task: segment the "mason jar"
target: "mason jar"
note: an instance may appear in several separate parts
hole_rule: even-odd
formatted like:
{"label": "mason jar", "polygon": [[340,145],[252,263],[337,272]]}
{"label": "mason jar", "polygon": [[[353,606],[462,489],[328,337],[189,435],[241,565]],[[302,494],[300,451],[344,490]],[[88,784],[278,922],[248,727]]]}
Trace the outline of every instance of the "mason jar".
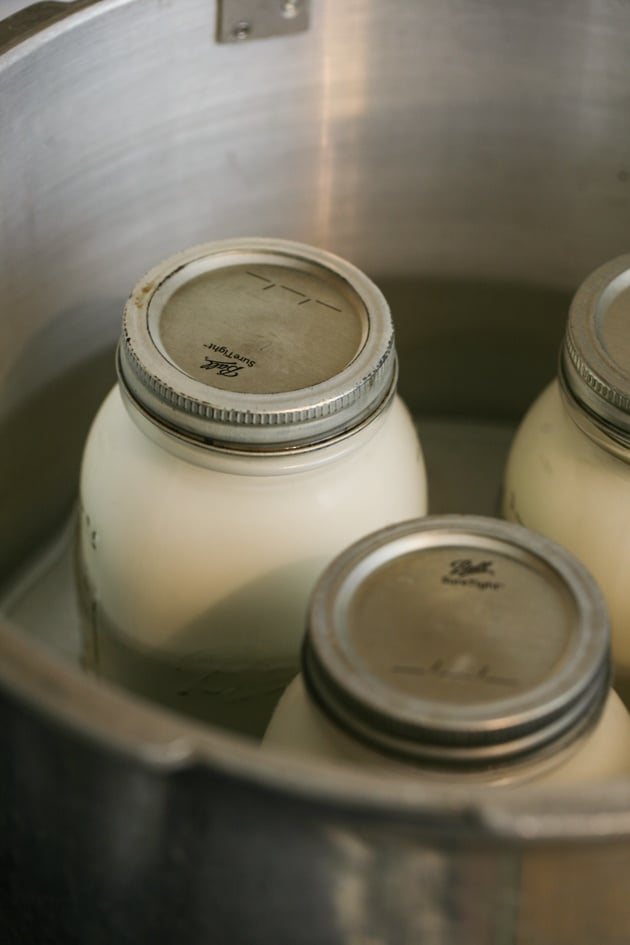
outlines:
{"label": "mason jar", "polygon": [[447,515],[400,523],[365,536],[335,559],[322,576],[312,596],[302,658],[302,672],[292,681],[276,708],[263,742],[263,751],[281,750],[433,782],[465,781],[517,786],[531,782],[579,783],[600,780],[630,771],[630,716],[610,685],[609,621],[606,606],[597,584],[581,563],[555,543],[516,525],[481,516]]}
{"label": "mason jar", "polygon": [[85,667],[149,699],[231,730],[260,736],[281,691],[297,669],[307,598],[322,569],[341,548],[377,527],[426,512],[427,490],[423,456],[412,419],[396,392],[397,363],[391,314],[382,293],[359,269],[329,253],[297,243],[270,239],[237,239],[197,246],[159,264],[137,283],[126,305],[117,357],[118,379],[95,419],[85,447],[81,474],[77,566]]}
{"label": "mason jar", "polygon": [[521,422],[511,446],[504,478],[502,515],[552,538],[573,552],[591,571],[604,593],[611,616],[615,685],[625,702],[630,698],[630,523],[630,254],[604,264],[587,278],[575,294],[570,309],[556,377],[540,395]]}

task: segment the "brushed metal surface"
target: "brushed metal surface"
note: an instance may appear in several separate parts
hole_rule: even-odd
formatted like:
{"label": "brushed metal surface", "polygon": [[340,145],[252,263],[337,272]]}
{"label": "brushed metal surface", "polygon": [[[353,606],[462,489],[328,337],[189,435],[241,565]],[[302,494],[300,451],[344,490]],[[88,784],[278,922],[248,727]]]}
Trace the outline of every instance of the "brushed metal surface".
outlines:
{"label": "brushed metal surface", "polygon": [[[402,392],[417,413],[513,420],[554,369],[569,294],[598,263],[626,251],[630,205],[630,21],[627,5],[615,2],[460,0],[449,4],[313,0],[309,31],[291,37],[225,45],[215,43],[216,6],[208,0],[80,0],[67,4],[43,3],[0,21],[0,571],[7,578],[65,515],[74,496],[79,452],[89,418],[113,376],[111,354],[125,297],[140,274],[162,257],[194,243],[228,236],[261,235],[303,240],[333,250],[366,270],[389,296],[397,323]],[[291,762],[265,762],[252,747],[150,710],[56,662],[16,630],[0,629],[0,868],[0,930],[3,942],[301,943],[472,945],[627,945],[630,922],[630,799],[625,781],[581,794],[516,798],[492,794],[431,794],[410,783],[370,780]]]}

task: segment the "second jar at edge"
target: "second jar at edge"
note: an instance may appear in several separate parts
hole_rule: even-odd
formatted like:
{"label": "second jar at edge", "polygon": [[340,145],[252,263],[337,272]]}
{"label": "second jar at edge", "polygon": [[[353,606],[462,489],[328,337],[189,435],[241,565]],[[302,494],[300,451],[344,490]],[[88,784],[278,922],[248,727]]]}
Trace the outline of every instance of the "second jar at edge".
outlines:
{"label": "second jar at edge", "polygon": [[630,327],[630,254],[608,262],[593,272],[579,287],[570,306],[557,375],[529,409],[518,428],[511,447],[504,476],[503,515],[549,537],[566,547],[588,567],[604,593],[611,617],[615,686],[626,703],[630,701],[630,548]]}

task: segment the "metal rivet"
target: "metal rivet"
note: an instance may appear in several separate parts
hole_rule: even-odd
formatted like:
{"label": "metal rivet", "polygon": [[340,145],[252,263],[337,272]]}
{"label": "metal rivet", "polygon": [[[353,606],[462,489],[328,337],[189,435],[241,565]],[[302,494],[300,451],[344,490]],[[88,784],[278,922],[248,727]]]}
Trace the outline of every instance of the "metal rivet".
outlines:
{"label": "metal rivet", "polygon": [[242,41],[247,39],[251,32],[251,24],[246,21],[239,21],[232,30],[232,37],[236,40]]}
{"label": "metal rivet", "polygon": [[300,8],[302,4],[302,0],[283,0],[281,7],[283,17],[287,19],[291,19],[296,17],[300,11]]}

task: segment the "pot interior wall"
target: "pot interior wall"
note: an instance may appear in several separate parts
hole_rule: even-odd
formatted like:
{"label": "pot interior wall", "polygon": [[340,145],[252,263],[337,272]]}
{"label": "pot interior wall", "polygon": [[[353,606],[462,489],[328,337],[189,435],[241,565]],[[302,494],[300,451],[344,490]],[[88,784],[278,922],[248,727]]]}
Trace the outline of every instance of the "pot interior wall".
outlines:
{"label": "pot interior wall", "polygon": [[[443,4],[312,1],[310,29],[298,35],[222,46],[215,41],[217,8],[207,0],[80,3],[44,6],[0,23],[1,170],[0,265],[0,434],[2,445],[0,573],[9,575],[67,512],[75,494],[79,454],[89,420],[114,376],[112,356],[124,299],[136,280],[156,260],[189,244],[225,236],[253,234],[295,238],[334,250],[364,268],[383,288],[394,310],[401,358],[401,390],[416,415],[515,420],[553,372],[570,292],[587,272],[604,259],[627,249],[629,155],[621,105],[626,87],[626,41],[615,4],[601,4],[598,16],[568,4]],[[35,29],[48,16],[48,29]]]}
{"label": "pot interior wall", "polygon": [[[311,0],[311,27],[298,35],[232,44],[216,43],[217,0],[78,0],[72,3],[41,3],[0,23],[0,585],[7,584],[67,518],[75,500],[80,453],[89,422],[114,376],[113,355],[124,301],[135,282],[155,261],[194,243],[231,236],[264,235],[300,240],[335,251],[366,270],[389,297],[397,328],[402,394],[419,419],[511,427],[554,372],[569,299],[582,278],[608,258],[627,251],[630,216],[630,23],[626,4],[613,0],[513,0]],[[627,784],[596,797],[556,798],[556,808],[506,809],[494,797],[483,809],[407,798],[334,791],[265,767],[233,741],[202,731],[207,756],[167,757],[178,722],[64,668],[1,627],[0,748],[9,761],[0,780],[1,860],[10,910],[0,909],[2,941],[231,942],[414,942],[540,945],[616,945],[627,940]]]}

